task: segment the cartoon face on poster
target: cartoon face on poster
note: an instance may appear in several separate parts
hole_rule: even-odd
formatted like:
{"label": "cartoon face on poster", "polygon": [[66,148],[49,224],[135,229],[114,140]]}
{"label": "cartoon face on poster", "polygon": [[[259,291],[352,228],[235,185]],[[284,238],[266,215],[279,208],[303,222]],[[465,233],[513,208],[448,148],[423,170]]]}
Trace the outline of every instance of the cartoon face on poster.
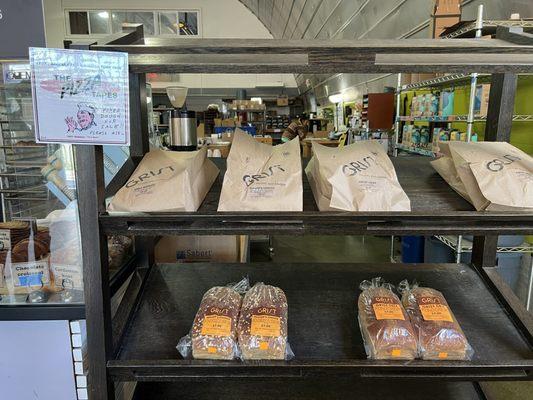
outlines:
{"label": "cartoon face on poster", "polygon": [[103,144],[125,146],[129,145],[129,100],[128,57],[127,53],[39,48],[30,48],[30,63],[32,78],[32,87],[36,142],[41,143]]}

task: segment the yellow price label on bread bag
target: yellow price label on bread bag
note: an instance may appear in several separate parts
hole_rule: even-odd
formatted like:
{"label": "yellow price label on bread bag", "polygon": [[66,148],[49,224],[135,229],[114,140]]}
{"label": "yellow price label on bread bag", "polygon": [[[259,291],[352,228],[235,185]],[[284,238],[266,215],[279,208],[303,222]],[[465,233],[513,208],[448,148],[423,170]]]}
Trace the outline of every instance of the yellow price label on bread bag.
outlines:
{"label": "yellow price label on bread bag", "polygon": [[281,335],[281,324],[280,317],[264,315],[252,315],[250,333],[254,336],[258,336],[277,337]]}
{"label": "yellow price label on bread bag", "polygon": [[449,309],[446,305],[440,304],[419,304],[419,306],[423,319],[427,321],[439,321],[454,322],[452,317]]}
{"label": "yellow price label on bread bag", "polygon": [[201,335],[218,336],[231,336],[231,318],[229,317],[217,315],[206,315],[202,324]]}
{"label": "yellow price label on bread bag", "polygon": [[403,312],[400,305],[395,303],[373,303],[372,306],[377,320],[405,320]]}

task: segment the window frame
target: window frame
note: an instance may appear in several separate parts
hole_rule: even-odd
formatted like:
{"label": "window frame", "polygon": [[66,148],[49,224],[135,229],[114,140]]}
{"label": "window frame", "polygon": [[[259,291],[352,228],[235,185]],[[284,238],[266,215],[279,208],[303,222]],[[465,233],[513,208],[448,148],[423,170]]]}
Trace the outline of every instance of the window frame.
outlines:
{"label": "window frame", "polygon": [[[203,37],[202,20],[202,13],[200,8],[168,9],[158,9],[154,10],[148,9],[112,9],[90,8],[83,9],[79,8],[65,8],[64,11],[65,38],[90,38],[92,37],[99,38],[108,36],[113,33],[112,14],[114,12],[150,12],[153,14],[154,24],[154,31],[153,35],[146,35],[147,37],[184,38],[199,38]],[[190,13],[194,12],[197,16],[197,23],[198,35],[182,35],[178,29],[176,34],[165,33],[161,33],[161,13],[175,13],[177,22],[179,19],[179,13],[183,13],[186,12]],[[72,34],[70,28],[70,12],[86,12],[89,34]],[[91,12],[108,12],[108,29],[109,33],[91,33],[91,24],[89,14]]]}
{"label": "window frame", "polygon": [[[167,10],[157,10],[158,16],[158,24],[157,28],[158,32],[157,36],[168,38],[173,38],[177,37],[182,38],[199,38],[203,37],[202,26],[201,13],[201,9],[171,9]],[[179,13],[183,13],[186,12],[191,12],[189,13],[195,12],[197,16],[197,25],[198,35],[183,35],[179,33],[179,28],[176,34],[161,33],[161,17],[160,13],[175,13],[177,22],[179,19]]]}

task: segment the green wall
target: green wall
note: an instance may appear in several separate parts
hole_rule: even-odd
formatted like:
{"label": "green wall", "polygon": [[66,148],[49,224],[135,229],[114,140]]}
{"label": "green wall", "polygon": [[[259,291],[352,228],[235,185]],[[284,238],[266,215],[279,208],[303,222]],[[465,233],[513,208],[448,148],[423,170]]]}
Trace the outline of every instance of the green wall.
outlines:
{"label": "green wall", "polygon": [[[515,114],[528,114],[533,115],[533,76],[519,76],[518,85],[515,103]],[[529,122],[513,122],[511,134],[511,143],[522,150],[529,154],[533,154],[533,121]],[[454,110],[455,115],[467,114],[470,87],[455,87]],[[484,136],[485,126],[485,122],[476,122],[473,127],[473,131],[478,135],[480,141]],[[464,131],[466,130],[466,123],[461,122],[452,123],[452,128]],[[409,106],[414,92],[406,92],[403,96],[408,96],[408,113],[410,112]],[[416,94],[430,93],[426,90],[424,91],[416,91]],[[427,125],[427,123],[417,122],[416,124],[422,126]]]}

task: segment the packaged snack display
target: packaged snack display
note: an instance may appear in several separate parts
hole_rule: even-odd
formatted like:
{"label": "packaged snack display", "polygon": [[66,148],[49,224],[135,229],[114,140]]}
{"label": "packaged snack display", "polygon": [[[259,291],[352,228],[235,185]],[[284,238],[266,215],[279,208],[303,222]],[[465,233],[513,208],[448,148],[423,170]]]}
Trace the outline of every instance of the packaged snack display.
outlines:
{"label": "packaged snack display", "polygon": [[370,281],[363,281],[360,285],[361,292],[358,302],[358,319],[364,342],[366,352],[369,359],[396,359],[411,360],[417,357],[417,345],[415,333],[408,316],[397,295],[393,293],[391,285],[383,282],[381,278],[375,278]]}
{"label": "packaged snack display", "polygon": [[427,360],[471,360],[473,351],[447,302],[441,292],[431,288],[421,287],[415,282],[410,285],[406,279],[399,284],[399,289],[402,294],[402,303],[409,316],[413,327],[417,336],[420,358]]}
{"label": "packaged snack display", "polygon": [[192,326],[190,334],[180,339],[177,349],[184,358],[188,358],[192,355],[193,359],[221,359],[230,360],[238,357],[237,332],[237,326],[242,299],[241,294],[248,289],[248,280],[244,279],[239,282],[225,287],[216,286],[210,289],[204,294]]}
{"label": "packaged snack display", "polygon": [[108,212],[149,212],[194,211],[198,209],[215,180],[219,172],[214,163],[206,158],[207,148],[196,151],[184,152],[153,150],[146,154],[126,184],[116,193],[108,207]]}
{"label": "packaged snack display", "polygon": [[241,355],[244,360],[259,359],[281,360],[291,358],[292,354],[287,341],[288,331],[287,327],[288,315],[288,303],[284,292],[279,288],[259,282],[254,285],[246,294],[244,298],[237,328],[239,344]]}
{"label": "packaged snack display", "polygon": [[335,210],[358,211],[410,211],[410,201],[400,185],[393,165],[383,147],[376,141],[362,141],[340,148],[331,148],[313,142],[313,156],[305,170],[316,202],[320,211]]}
{"label": "packaged snack display", "polygon": [[300,154],[300,144],[297,138],[283,144],[275,146],[261,143],[237,128],[235,132],[229,156],[227,160],[227,170],[225,174],[218,207],[218,211],[303,211],[303,196],[302,173]]}

